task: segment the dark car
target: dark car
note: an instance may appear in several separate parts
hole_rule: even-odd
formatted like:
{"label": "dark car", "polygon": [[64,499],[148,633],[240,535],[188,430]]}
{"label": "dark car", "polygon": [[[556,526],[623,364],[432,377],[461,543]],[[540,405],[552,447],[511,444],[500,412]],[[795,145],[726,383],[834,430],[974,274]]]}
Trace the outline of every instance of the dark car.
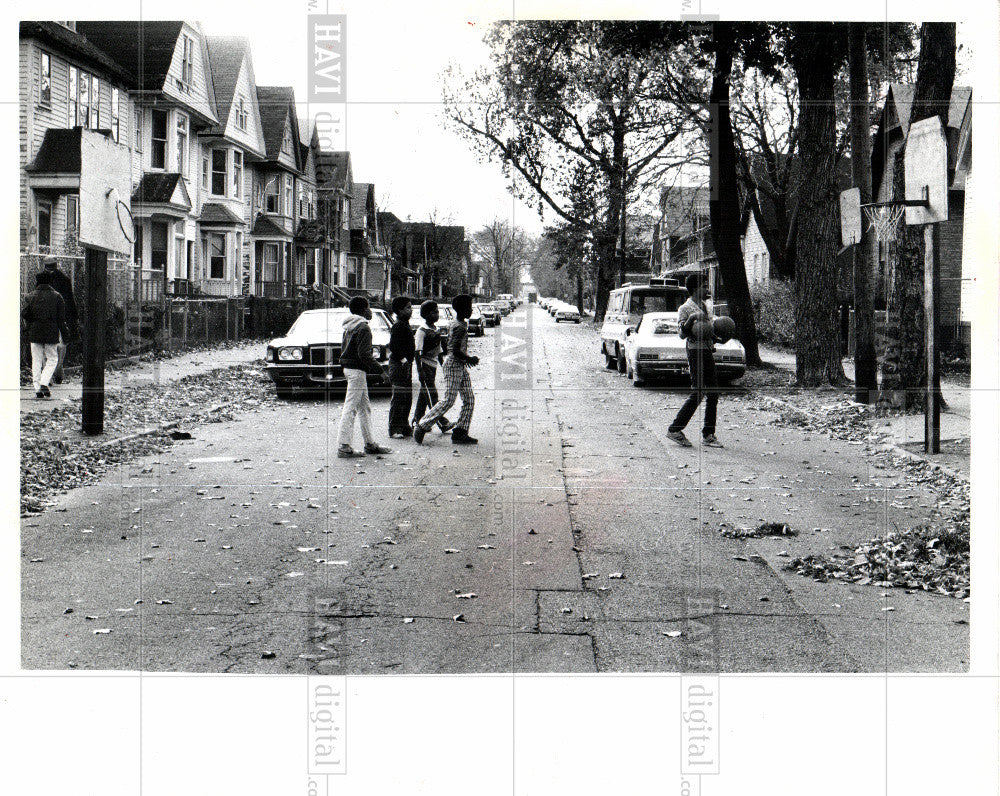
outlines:
{"label": "dark car", "polygon": [[[275,384],[278,398],[287,398],[297,391],[329,391],[346,389],[346,379],[339,363],[343,336],[343,322],[351,313],[345,308],[308,310],[301,314],[285,336],[270,341],[266,347],[265,368]],[[372,309],[371,326],[374,358],[384,364],[388,358],[388,347],[391,324],[384,310]],[[369,388],[374,392],[385,392],[385,382],[380,374],[368,374]]]}

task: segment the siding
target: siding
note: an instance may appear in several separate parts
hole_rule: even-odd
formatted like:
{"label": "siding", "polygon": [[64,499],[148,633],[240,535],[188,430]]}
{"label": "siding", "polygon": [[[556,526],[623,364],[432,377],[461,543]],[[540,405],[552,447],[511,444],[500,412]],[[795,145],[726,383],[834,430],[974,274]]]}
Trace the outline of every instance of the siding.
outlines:
{"label": "siding", "polygon": [[[214,120],[215,114],[209,103],[203,41],[201,31],[186,23],[182,27],[176,43],[174,52],[163,88],[163,94],[188,108]],[[177,82],[182,76],[183,49],[181,44],[183,35],[189,36],[193,42],[192,81],[190,93],[177,89]]]}
{"label": "siding", "polygon": [[744,260],[748,283],[752,285],[769,282],[769,254],[756,222],[755,217],[751,214],[744,240]]}

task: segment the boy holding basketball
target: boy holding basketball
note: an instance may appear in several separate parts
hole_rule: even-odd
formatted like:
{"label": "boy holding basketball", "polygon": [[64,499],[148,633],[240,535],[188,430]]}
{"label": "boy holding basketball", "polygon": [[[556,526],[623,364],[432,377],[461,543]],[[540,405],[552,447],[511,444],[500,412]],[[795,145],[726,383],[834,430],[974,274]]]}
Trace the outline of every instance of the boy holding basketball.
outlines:
{"label": "boy holding basketball", "polygon": [[668,429],[667,437],[683,447],[692,447],[691,443],[683,432],[704,396],[706,401],[702,434],[704,445],[710,447],[722,447],[715,434],[718,394],[718,387],[713,354],[716,337],[713,330],[711,316],[704,301],[711,294],[702,274],[691,274],[686,278],[685,286],[691,297],[678,309],[679,335],[685,340],[691,380],[691,392]]}

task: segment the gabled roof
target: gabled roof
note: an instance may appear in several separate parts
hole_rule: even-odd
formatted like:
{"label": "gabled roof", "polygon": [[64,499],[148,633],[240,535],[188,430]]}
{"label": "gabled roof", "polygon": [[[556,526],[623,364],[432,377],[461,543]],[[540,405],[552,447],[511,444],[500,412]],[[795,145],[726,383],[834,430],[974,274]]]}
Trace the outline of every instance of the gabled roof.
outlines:
{"label": "gabled roof", "polygon": [[349,190],[352,179],[350,153],[346,151],[330,151],[318,150],[316,157],[316,177],[317,187],[321,190],[332,190],[336,189]]}
{"label": "gabled roof", "polygon": [[366,224],[366,220],[369,198],[374,206],[374,185],[370,183],[355,183],[352,187],[350,209],[350,220],[349,224],[351,229],[363,229]]}
{"label": "gabled roof", "polygon": [[136,79],[106,53],[78,32],[71,30],[56,22],[40,21],[21,21],[19,29],[20,38],[37,38],[51,45],[64,54],[71,55],[80,63],[91,67],[103,72],[129,88],[134,88]]}
{"label": "gabled roof", "polygon": [[43,140],[34,160],[26,167],[26,171],[30,173],[57,174],[61,173],[79,174],[81,169],[81,128],[77,127],[70,129],[53,128],[46,130]]}
{"label": "gabled roof", "polygon": [[301,155],[296,144],[299,140],[298,122],[295,111],[294,93],[292,87],[272,87],[256,86],[257,96],[267,160],[276,161],[280,154],[286,123],[290,123],[293,143],[292,155],[298,167]]}
{"label": "gabled roof", "polygon": [[143,176],[131,198],[132,204],[168,204],[172,202],[175,192],[179,190],[178,198],[181,204],[192,205],[180,174],[174,173],[146,172]]}
{"label": "gabled roof", "polygon": [[85,36],[91,43],[109,56],[133,78],[134,85],[142,90],[158,91],[163,88],[183,24],[181,21],[129,21],[80,21],[76,23],[77,31]]}
{"label": "gabled roof", "polygon": [[199,223],[203,225],[243,225],[243,220],[226,206],[219,203],[207,203],[203,205],[201,214],[198,219]]}
{"label": "gabled roof", "polygon": [[279,224],[269,217],[264,215],[259,215],[251,231],[252,235],[257,237],[289,239],[293,236]]}
{"label": "gabled roof", "polygon": [[206,41],[218,115],[221,123],[220,129],[224,129],[229,116],[242,66],[249,47],[249,41],[244,37],[232,37],[213,36],[206,37]]}

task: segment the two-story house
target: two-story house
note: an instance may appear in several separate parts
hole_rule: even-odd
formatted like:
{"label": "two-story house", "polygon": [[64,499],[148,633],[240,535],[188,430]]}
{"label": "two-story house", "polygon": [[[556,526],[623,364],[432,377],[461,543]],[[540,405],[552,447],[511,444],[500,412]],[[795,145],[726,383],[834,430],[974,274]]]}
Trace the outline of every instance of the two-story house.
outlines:
{"label": "two-story house", "polygon": [[[34,289],[33,273],[39,269],[42,255],[58,255],[66,272],[83,259],[77,243],[80,215],[81,140],[86,136],[107,135],[123,148],[133,148],[135,110],[129,95],[134,83],[128,72],[74,29],[74,22],[21,22],[19,30],[19,64],[20,232],[22,288]],[[112,256],[112,264],[121,267],[129,258],[129,251]]]}
{"label": "two-story house", "polygon": [[346,286],[348,265],[347,254],[350,248],[350,212],[354,181],[350,153],[345,151],[327,151],[315,146],[314,151],[315,159],[316,183],[320,217],[325,229],[330,255],[330,271],[328,285],[333,286]]}
{"label": "two-story house", "polygon": [[146,297],[155,297],[159,291],[186,291],[197,273],[199,253],[198,201],[201,155],[197,135],[220,124],[215,108],[214,90],[205,38],[199,23],[175,21],[78,21],[76,29],[136,80],[133,96],[136,108],[131,209],[135,227],[134,260],[141,268]]}
{"label": "two-story house", "polygon": [[296,216],[295,181],[303,175],[300,136],[293,91],[290,87],[258,87],[257,92],[266,156],[252,171],[253,189],[251,208],[253,221],[250,233],[252,245],[252,293],[261,296],[292,296],[294,288],[294,240]]}
{"label": "two-story house", "polygon": [[265,159],[265,149],[249,42],[243,37],[206,37],[219,124],[200,131],[198,242],[200,255],[195,287],[208,294],[232,296],[248,292],[250,281],[251,168]]}
{"label": "two-story house", "polygon": [[295,254],[296,284],[312,286],[326,284],[323,274],[328,273],[328,250],[325,231],[319,216],[316,182],[316,154],[319,148],[318,132],[314,124],[308,141],[299,141],[302,169],[302,174],[296,181],[297,224],[295,234]]}
{"label": "two-story house", "polygon": [[355,183],[352,190],[350,220],[350,249],[348,253],[347,288],[362,288],[369,293],[381,296],[385,293],[387,284],[387,260],[379,240],[374,187],[373,183]]}

